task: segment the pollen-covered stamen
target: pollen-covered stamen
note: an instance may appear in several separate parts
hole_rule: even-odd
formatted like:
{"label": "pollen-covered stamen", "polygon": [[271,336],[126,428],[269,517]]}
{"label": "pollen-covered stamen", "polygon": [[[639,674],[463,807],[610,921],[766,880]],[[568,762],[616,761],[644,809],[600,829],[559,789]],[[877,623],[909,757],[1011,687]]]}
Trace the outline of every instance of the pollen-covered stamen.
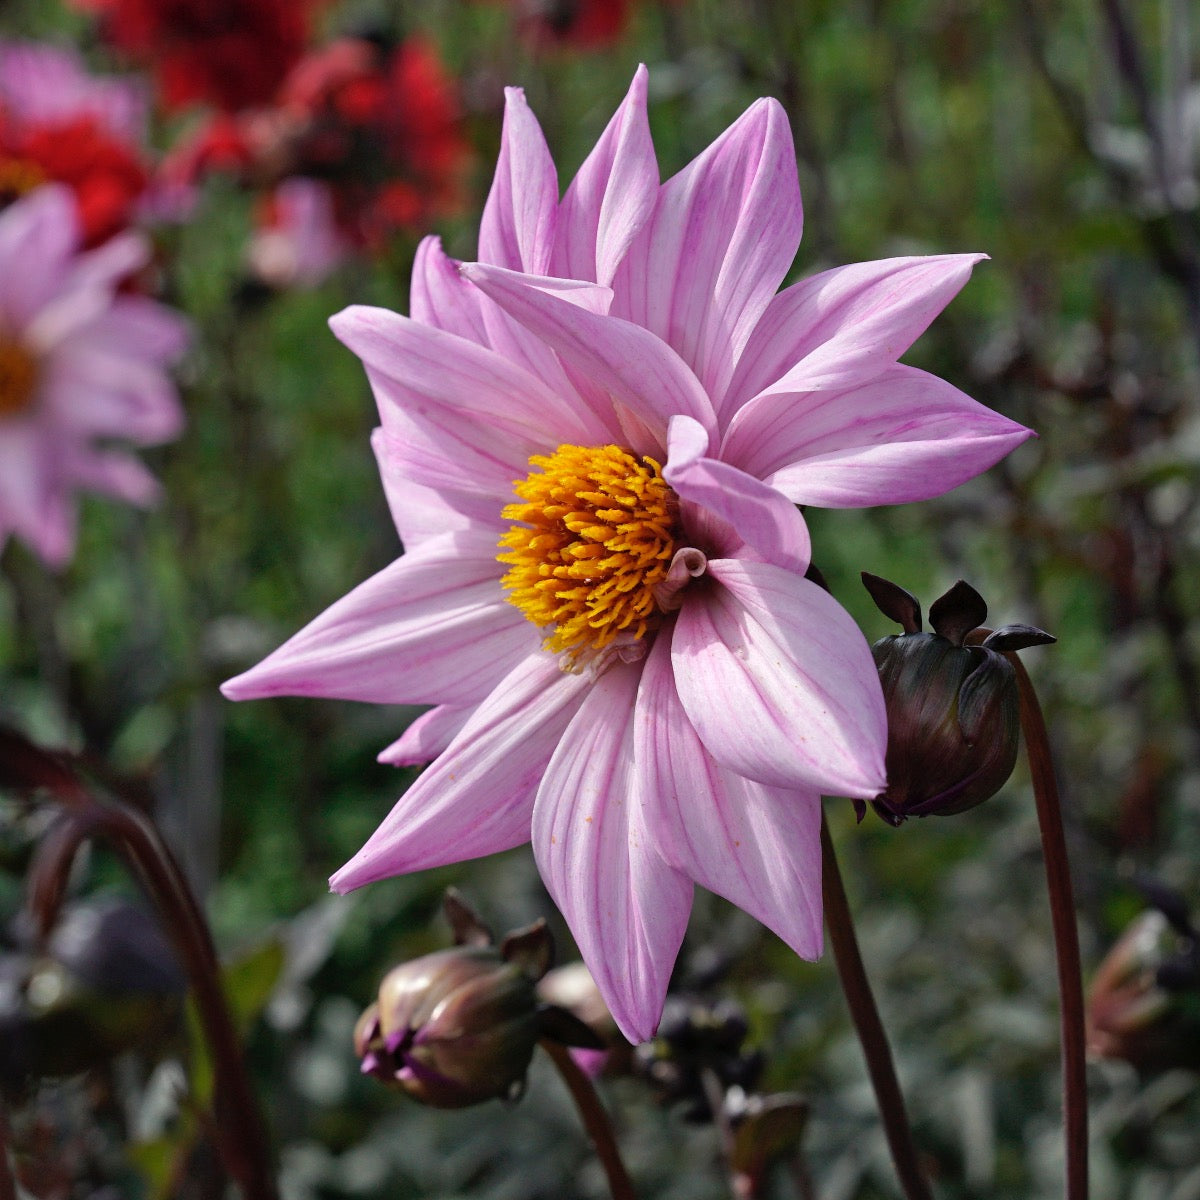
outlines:
{"label": "pollen-covered stamen", "polygon": [[678,546],[679,499],[663,479],[660,464],[614,445],[587,447],[567,444],[550,455],[530,458],[535,471],[513,486],[521,501],[505,507],[503,517],[517,523],[500,540],[499,560],[510,567],[502,582],[511,592],[509,599],[534,623],[549,630],[545,646],[572,656],[645,637],[660,626],[665,615],[656,598],[656,588],[665,581]]}
{"label": "pollen-covered stamen", "polygon": [[0,331],[0,418],[21,413],[31,405],[35,394],[37,379],[37,363],[33,356],[18,342],[11,340]]}

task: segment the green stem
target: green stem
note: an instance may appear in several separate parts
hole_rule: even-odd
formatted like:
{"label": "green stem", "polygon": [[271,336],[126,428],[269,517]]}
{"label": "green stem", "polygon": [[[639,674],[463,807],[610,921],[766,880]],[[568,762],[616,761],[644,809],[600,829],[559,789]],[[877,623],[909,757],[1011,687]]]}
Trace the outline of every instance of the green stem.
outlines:
{"label": "green stem", "polygon": [[821,838],[822,852],[822,889],[825,915],[841,985],[863,1050],[894,1165],[907,1200],[932,1200],[932,1193],[920,1167],[905,1106],[886,1034],[875,1003],[860,952],[849,906],[827,822],[822,812]]}
{"label": "green stem", "polygon": [[1016,670],[1020,703],[1020,720],[1028,757],[1043,850],[1055,947],[1059,986],[1066,1159],[1066,1200],[1085,1200],[1088,1195],[1088,1131],[1084,1007],[1078,935],[1070,871],[1060,801],[1044,717],[1030,677],[1015,653],[1005,654]]}
{"label": "green stem", "polygon": [[590,1080],[574,1061],[566,1047],[547,1038],[539,1043],[550,1057],[574,1100],[584,1125],[607,1177],[612,1200],[636,1200],[632,1184],[621,1157],[611,1124]]}

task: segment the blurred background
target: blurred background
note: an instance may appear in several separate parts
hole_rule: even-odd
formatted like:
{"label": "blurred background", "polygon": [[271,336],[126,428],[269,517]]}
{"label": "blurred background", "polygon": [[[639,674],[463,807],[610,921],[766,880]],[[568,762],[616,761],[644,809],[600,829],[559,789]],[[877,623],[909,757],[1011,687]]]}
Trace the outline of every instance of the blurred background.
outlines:
{"label": "blurred background", "polygon": [[[138,286],[187,314],[194,339],[177,372],[188,425],[177,441],[144,454],[164,488],[154,511],[86,498],[74,560],[53,572],[15,540],[0,555],[0,720],[42,745],[75,752],[163,827],[213,923],[289,1198],[595,1198],[606,1191],[558,1082],[536,1061],[524,1099],[451,1114],[422,1108],[359,1073],[350,1032],[390,965],[447,944],[440,893],[459,885],[497,930],[549,918],[564,962],[576,957],[525,849],[331,898],[325,882],[374,828],[413,775],[374,760],[420,711],[296,699],[229,705],[216,689],[400,552],[367,440],[376,415],[362,370],[324,323],[349,302],[406,309],[409,263],[420,235],[438,231],[451,255],[469,259],[499,140],[504,84],[524,86],[566,185],[644,61],[650,66],[650,119],[663,176],[674,173],[760,94],[781,100],[794,131],[807,223],[793,279],[846,261],[977,250],[992,256],[907,357],[1041,434],[982,478],[938,501],[903,508],[810,513],[817,564],[871,640],[894,632],[858,583],[862,569],[897,581],[928,604],[961,577],[986,596],[992,623],[1034,623],[1060,640],[1025,654],[1047,710],[1067,815],[1087,976],[1148,901],[1195,907],[1200,856],[1200,407],[1200,21],[1187,1],[779,0],[308,0],[77,0],[3,0],[0,37],[73,50],[86,71],[137,82],[148,111],[144,137],[118,151],[87,142],[52,179],[104,159],[97,237],[134,223],[156,247]],[[1000,795],[966,815],[890,826],[832,800],[826,806],[922,1152],[940,1197],[1061,1197],[1057,995],[1036,821],[1024,766]],[[741,911],[699,895],[678,976],[678,991],[742,1008],[759,1091],[803,1094],[810,1116],[761,1194],[855,1200],[899,1195],[831,961],[804,964]],[[194,1110],[196,1047],[176,1023],[99,1062],[5,1065],[11,1139],[37,1197],[222,1196],[224,1185]],[[1186,1061],[1200,1041],[1196,977],[1165,981],[1152,966],[1138,977],[1168,1035],[1152,1054],[1115,1018],[1112,1057],[1091,1067],[1094,1193],[1101,1200],[1200,1199],[1200,1094]],[[695,1200],[726,1195],[715,1130],[628,1076],[602,1080],[640,1196]],[[46,816],[22,796],[1,794],[5,955],[21,953],[22,879]],[[97,849],[76,861],[70,895],[92,910],[140,896],[115,858]],[[15,143],[15,103],[0,96],[0,204]],[[1194,949],[1183,919],[1165,953],[1182,962]],[[119,1003],[102,990],[82,1006]]]}

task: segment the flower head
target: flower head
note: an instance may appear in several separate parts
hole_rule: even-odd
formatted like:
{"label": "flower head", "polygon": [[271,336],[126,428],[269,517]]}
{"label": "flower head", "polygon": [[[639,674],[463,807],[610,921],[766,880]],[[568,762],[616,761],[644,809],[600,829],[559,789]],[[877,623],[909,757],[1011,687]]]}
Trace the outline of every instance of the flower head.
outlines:
{"label": "flower head", "polygon": [[108,443],[115,439],[150,446],[176,437],[183,422],[177,396],[164,368],[182,353],[186,340],[186,325],[176,313],[145,297],[117,293],[120,282],[145,262],[149,250],[142,237],[128,232],[81,254],[78,212],[70,192],[59,186],[42,187],[0,213],[0,547],[11,533],[23,538],[47,562],[57,567],[69,560],[74,544],[74,490],[83,489],[105,493],[142,506],[157,497],[157,483],[137,459]]}
{"label": "flower head", "polygon": [[72,0],[77,8],[98,12],[106,39],[119,49],[153,67],[163,103],[171,109],[202,102],[233,110],[266,101],[304,50],[315,0]]}
{"label": "flower head", "polygon": [[819,818],[821,793],[873,798],[886,786],[884,701],[867,643],[847,613],[805,574],[810,564],[809,534],[797,504],[843,507],[926,499],[971,478],[1030,434],[936,378],[895,361],[967,279],[978,255],[890,260],[827,271],[776,294],[799,245],[802,211],[788,121],[776,102],[761,100],[683,171],[661,185],[647,121],[645,69],[561,200],[554,163],[520,90],[509,90],[503,143],[473,265],[452,262],[430,238],[415,262],[410,318],[359,306],[333,318],[334,332],[362,358],[381,410],[374,446],[405,554],[224,690],[235,698],[292,693],[436,706],[380,757],[395,763],[431,762],[360,852],[332,878],[336,890],[533,841],[535,860],[621,1030],[636,1042],[654,1032],[697,882],[745,908],[808,959],[821,953]]}
{"label": "flower head", "polygon": [[128,226],[146,196],[151,180],[144,153],[145,97],[138,83],[89,76],[77,54],[39,43],[0,42],[0,208],[48,181],[67,184],[75,193],[85,246],[95,246]]}

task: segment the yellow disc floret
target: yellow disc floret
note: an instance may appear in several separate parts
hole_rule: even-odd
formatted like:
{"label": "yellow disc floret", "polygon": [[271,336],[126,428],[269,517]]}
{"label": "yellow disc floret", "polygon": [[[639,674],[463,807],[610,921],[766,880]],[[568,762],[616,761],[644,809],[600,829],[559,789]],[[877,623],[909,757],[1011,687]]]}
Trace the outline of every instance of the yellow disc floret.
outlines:
{"label": "yellow disc floret", "polygon": [[20,343],[8,339],[0,331],[0,418],[17,414],[27,409],[34,399],[37,380],[37,365],[35,359]]}
{"label": "yellow disc floret", "polygon": [[534,624],[547,629],[546,648],[568,653],[573,660],[589,650],[601,650],[615,642],[641,639],[660,625],[664,616],[655,599],[655,587],[665,579],[677,546],[678,499],[663,479],[660,463],[613,445],[590,447],[565,444],[549,455],[530,458],[534,471],[513,486],[521,500],[504,508],[503,518],[517,523],[500,539],[499,561],[510,566],[502,582],[512,592],[509,598]]}

